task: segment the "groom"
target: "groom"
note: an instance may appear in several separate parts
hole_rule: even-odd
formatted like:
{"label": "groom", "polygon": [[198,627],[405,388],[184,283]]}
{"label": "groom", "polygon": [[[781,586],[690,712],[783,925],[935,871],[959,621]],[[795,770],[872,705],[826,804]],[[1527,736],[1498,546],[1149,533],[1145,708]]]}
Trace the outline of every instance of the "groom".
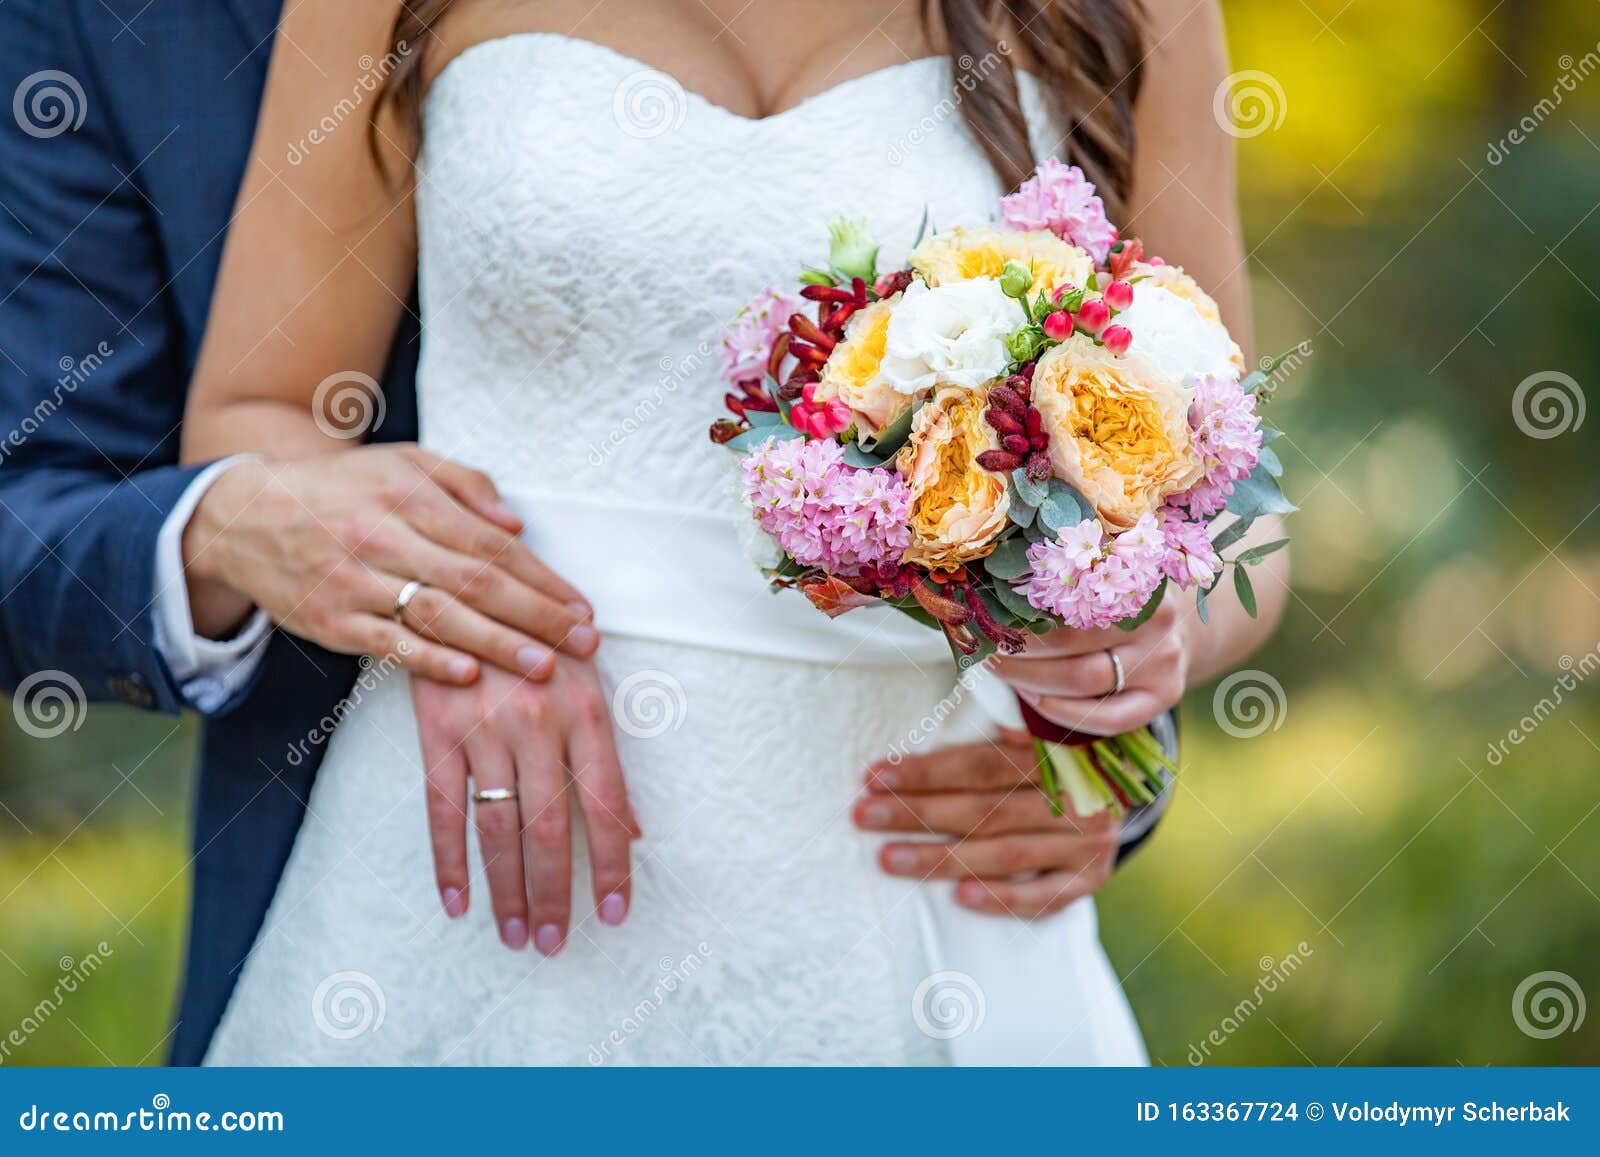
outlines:
{"label": "groom", "polygon": [[[297,609],[296,638],[257,619],[230,640],[201,639],[192,626],[187,599],[185,531],[208,507],[225,464],[200,469],[176,466],[178,425],[205,326],[220,252],[246,160],[281,0],[3,0],[0,4],[0,99],[0,178],[0,687],[15,689],[33,675],[65,676],[89,698],[171,713],[190,706],[206,715],[195,821],[194,886],[187,974],[171,1051],[174,1064],[199,1062],[261,924],[299,825],[323,744],[305,742],[349,691],[358,670],[355,660],[307,642],[337,607],[318,589]],[[403,520],[391,483],[430,484],[407,444],[416,440],[414,377],[418,336],[412,303],[381,384],[388,414],[372,433],[375,448],[306,464],[299,485],[276,509],[255,504],[217,533],[244,542],[303,541],[321,549],[342,549],[306,513],[330,493],[368,519]],[[856,814],[863,826],[894,830],[881,819],[887,802],[918,831],[982,841],[996,787],[1019,782],[1028,749],[1004,742],[951,749],[897,765],[892,794],[868,795]],[[1105,883],[1120,840],[1103,821],[1080,833],[1064,826],[1033,834],[1045,853],[1079,882],[1062,903]],[[273,589],[296,589],[298,551],[260,559],[241,598],[262,606]],[[338,132],[364,132],[364,109],[329,111]],[[981,883],[1005,911],[1009,877]],[[917,806],[937,792],[938,809]]]}

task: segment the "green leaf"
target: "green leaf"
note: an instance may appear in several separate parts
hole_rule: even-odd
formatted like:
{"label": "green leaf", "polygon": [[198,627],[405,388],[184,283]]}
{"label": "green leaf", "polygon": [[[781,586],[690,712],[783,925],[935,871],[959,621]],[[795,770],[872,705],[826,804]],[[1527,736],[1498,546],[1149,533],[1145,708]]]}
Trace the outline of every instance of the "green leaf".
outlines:
{"label": "green leaf", "polygon": [[1125,631],[1133,631],[1150,619],[1158,609],[1163,599],[1167,585],[1167,580],[1163,579],[1141,610],[1132,618],[1119,622],[1116,626]]}
{"label": "green leaf", "polygon": [[1048,485],[1048,496],[1040,506],[1039,522],[1055,534],[1077,526],[1084,521],[1095,518],[1092,506],[1072,486],[1057,478],[1050,478]]}
{"label": "green leaf", "polygon": [[1257,466],[1247,478],[1237,484],[1226,508],[1230,512],[1241,518],[1254,518],[1264,514],[1278,513],[1285,514],[1294,512],[1297,508],[1284,496],[1278,483],[1266,466],[1258,462]]}
{"label": "green leaf", "polygon": [[995,579],[1005,581],[1022,579],[1032,571],[1026,555],[1029,544],[1024,537],[1014,536],[1002,541],[985,560],[985,570]]}
{"label": "green leaf", "polygon": [[1209,624],[1209,615],[1206,589],[1202,587],[1196,589],[1196,608],[1198,617],[1203,624]]}
{"label": "green leaf", "polygon": [[745,453],[755,449],[771,438],[779,440],[788,440],[806,437],[803,433],[790,425],[756,427],[737,436],[725,444],[726,448],[738,453]]}
{"label": "green leaf", "polygon": [[1237,519],[1216,536],[1212,541],[1213,548],[1220,553],[1241,540],[1248,532],[1254,520],[1250,519]]}
{"label": "green leaf", "polygon": [[887,427],[874,439],[863,439],[861,445],[866,452],[885,458],[891,458],[908,440],[914,418],[922,403],[918,402],[912,406],[894,422]]}
{"label": "green leaf", "polygon": [[1236,592],[1241,604],[1249,616],[1253,619],[1257,616],[1257,606],[1254,590],[1246,569],[1242,566],[1236,566],[1234,570],[1234,580]]}
{"label": "green leaf", "polygon": [[861,469],[874,469],[886,465],[888,460],[863,450],[854,442],[845,443],[843,459],[846,465]]}
{"label": "green leaf", "polygon": [[1024,596],[1008,583],[997,580],[993,586],[994,598],[1001,604],[1015,617],[1018,625],[1029,626],[1042,622],[1049,624],[1048,614],[1032,606]]}
{"label": "green leaf", "polygon": [[752,428],[758,428],[783,424],[783,417],[781,413],[772,411],[766,411],[746,410],[746,416]]}
{"label": "green leaf", "polygon": [[1036,483],[1029,479],[1023,467],[1012,471],[1011,479],[1014,496],[1027,505],[1037,507],[1049,497],[1049,489],[1047,483]]}
{"label": "green leaf", "polygon": [[1245,376],[1240,382],[1241,389],[1246,393],[1253,393],[1268,380],[1267,375],[1259,371],[1255,371]]}
{"label": "green leaf", "polygon": [[1290,540],[1285,538],[1250,548],[1240,553],[1234,561],[1239,564],[1255,565],[1267,556],[1288,545]]}
{"label": "green leaf", "polygon": [[1261,423],[1260,430],[1264,444],[1268,444],[1283,436],[1283,431],[1274,427]]}
{"label": "green leaf", "polygon": [[1275,451],[1264,443],[1259,452],[1258,462],[1265,467],[1270,474],[1277,478],[1281,478],[1283,471],[1282,464]]}
{"label": "green leaf", "polygon": [[801,284],[833,287],[837,285],[837,279],[828,271],[805,267],[799,278]]}
{"label": "green leaf", "polygon": [[1011,522],[1025,529],[1034,526],[1039,508],[1020,501],[1013,490],[1008,507],[1008,512]]}
{"label": "green leaf", "polygon": [[921,219],[915,239],[912,244],[912,250],[920,245],[930,230],[931,220],[929,206],[925,204]]}

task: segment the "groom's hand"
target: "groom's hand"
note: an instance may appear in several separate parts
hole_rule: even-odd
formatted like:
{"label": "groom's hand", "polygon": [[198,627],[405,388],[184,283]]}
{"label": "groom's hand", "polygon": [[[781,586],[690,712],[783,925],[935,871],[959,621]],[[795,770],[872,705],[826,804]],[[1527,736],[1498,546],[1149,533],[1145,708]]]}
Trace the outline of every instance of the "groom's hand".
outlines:
{"label": "groom's hand", "polygon": [[[542,563],[515,536],[523,527],[485,475],[412,446],[371,446],[316,458],[274,463],[243,461],[229,468],[207,491],[182,536],[183,559],[196,631],[204,637],[224,638],[257,606],[287,630],[339,653],[393,655],[415,672],[441,682],[465,684],[478,677],[479,660],[541,680],[551,677],[555,649],[582,658],[593,654],[599,641],[581,594]],[[393,615],[397,597],[412,579],[423,583],[398,623]]]}
{"label": "groom's hand", "polygon": [[1052,913],[1101,888],[1112,875],[1119,845],[1120,825],[1107,811],[1085,819],[1070,813],[1055,817],[1039,787],[1033,749],[1025,734],[1005,731],[993,741],[950,747],[875,765],[867,774],[866,792],[853,808],[856,825],[870,831],[908,833],[916,840],[886,842],[879,854],[880,867],[889,874],[921,880],[957,879],[956,900],[964,907],[985,913],[1031,918]]}

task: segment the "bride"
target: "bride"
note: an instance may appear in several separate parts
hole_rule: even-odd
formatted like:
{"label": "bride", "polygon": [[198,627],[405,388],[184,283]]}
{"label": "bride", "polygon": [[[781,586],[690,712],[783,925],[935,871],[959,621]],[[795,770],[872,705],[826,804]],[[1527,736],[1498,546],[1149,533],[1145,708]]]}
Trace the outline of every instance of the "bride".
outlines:
{"label": "bride", "polygon": [[[323,414],[327,383],[377,375],[415,278],[423,327],[418,403],[425,446],[488,471],[525,520],[533,550],[588,597],[604,641],[593,661],[606,696],[568,701],[608,709],[631,800],[615,818],[636,842],[631,871],[589,862],[554,797],[606,752],[563,739],[561,710],[497,748],[478,727],[515,694],[471,699],[465,740],[490,878],[528,857],[529,924],[479,905],[446,920],[430,882],[414,771],[423,762],[407,680],[376,680],[334,733],[289,865],[207,1060],[221,1064],[743,1064],[1143,1063],[1139,1033],[1098,942],[1090,900],[1029,922],[1004,921],[926,881],[882,874],[850,817],[864,769],[916,731],[956,678],[935,633],[864,612],[830,623],[799,599],[773,598],[739,552],[729,458],[704,442],[716,400],[715,334],[756,287],[792,276],[800,255],[824,249],[827,216],[865,217],[901,259],[926,205],[936,222],[982,221],[1042,155],[1064,155],[1096,181],[1113,215],[1214,288],[1236,336],[1247,322],[1229,143],[1209,112],[1226,67],[1215,5],[1179,0],[945,0],[922,11],[902,0],[296,0],[288,4],[184,428],[187,459],[251,453],[282,460],[348,449]],[[1170,606],[1124,643],[1138,688],[1105,698],[1104,647],[1053,639],[1003,671],[1064,721],[1111,732],[1145,722],[1260,641],[1279,601],[1264,593],[1261,625],[1218,605],[1206,630]],[[941,742],[971,741],[994,726],[969,700],[940,730]],[[374,575],[374,614],[394,604],[409,575]],[[354,117],[378,73],[385,78],[369,141]],[[490,951],[482,933],[492,918],[513,948],[531,931],[537,953]],[[362,1033],[337,1020],[345,988],[367,1003]],[[593,871],[593,918],[574,897]],[[1061,880],[1025,883],[1045,900]]]}

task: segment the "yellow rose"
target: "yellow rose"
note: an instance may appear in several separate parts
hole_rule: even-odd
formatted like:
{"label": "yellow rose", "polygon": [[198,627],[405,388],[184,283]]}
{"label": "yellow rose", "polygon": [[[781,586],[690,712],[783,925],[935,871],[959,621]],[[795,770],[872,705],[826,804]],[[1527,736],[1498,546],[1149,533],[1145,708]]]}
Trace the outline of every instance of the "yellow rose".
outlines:
{"label": "yellow rose", "polygon": [[895,465],[912,490],[910,525],[912,540],[903,557],[906,562],[938,569],[953,569],[984,555],[1008,523],[1009,499],[1006,476],[985,470],[975,460],[980,453],[999,447],[995,433],[982,418],[987,404],[986,392],[943,387],[915,414],[908,442],[896,456]]}
{"label": "yellow rose", "polygon": [[874,302],[854,315],[846,325],[844,339],[832,353],[824,367],[816,394],[820,401],[838,397],[851,409],[858,431],[864,436],[875,437],[905,413],[912,403],[912,397],[898,392],[882,380],[880,367],[885,355],[888,324],[900,294],[890,299]]}
{"label": "yellow rose", "polygon": [[960,228],[932,235],[909,255],[909,264],[932,287],[978,278],[999,278],[1006,263],[1012,260],[1029,269],[1034,277],[1033,292],[1052,291],[1066,284],[1083,287],[1093,269],[1093,259],[1083,250],[1064,241],[1048,231],[1018,231],[989,226]]}
{"label": "yellow rose", "polygon": [[1037,363],[1032,383],[1032,403],[1040,412],[1050,439],[1049,451],[1054,472],[1087,497],[1108,527],[1118,532],[1132,527],[1142,516],[1155,510],[1167,496],[1186,490],[1200,480],[1204,470],[1191,442],[1187,413],[1192,394],[1136,351],[1117,357],[1081,334],[1045,354]]}

